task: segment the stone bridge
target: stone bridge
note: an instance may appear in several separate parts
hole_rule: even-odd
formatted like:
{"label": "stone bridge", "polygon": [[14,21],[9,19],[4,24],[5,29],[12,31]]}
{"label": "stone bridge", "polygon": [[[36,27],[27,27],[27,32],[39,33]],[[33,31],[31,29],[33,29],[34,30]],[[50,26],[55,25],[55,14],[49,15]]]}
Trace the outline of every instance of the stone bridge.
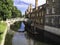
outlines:
{"label": "stone bridge", "polygon": [[8,27],[10,27],[10,25],[11,25],[18,21],[27,21],[27,19],[25,18],[10,18],[12,19],[7,19],[6,22]]}

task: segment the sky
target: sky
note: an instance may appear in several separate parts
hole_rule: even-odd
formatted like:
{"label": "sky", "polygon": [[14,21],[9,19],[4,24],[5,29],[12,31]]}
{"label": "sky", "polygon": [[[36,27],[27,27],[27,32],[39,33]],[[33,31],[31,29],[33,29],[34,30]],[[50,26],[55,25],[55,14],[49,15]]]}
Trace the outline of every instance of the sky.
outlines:
{"label": "sky", "polygon": [[[22,13],[23,14],[24,14],[29,5],[30,4],[34,5],[31,7],[35,7],[35,0],[14,0],[14,6],[16,6]],[[38,0],[38,6],[42,5],[42,4],[46,3],[46,0]]]}

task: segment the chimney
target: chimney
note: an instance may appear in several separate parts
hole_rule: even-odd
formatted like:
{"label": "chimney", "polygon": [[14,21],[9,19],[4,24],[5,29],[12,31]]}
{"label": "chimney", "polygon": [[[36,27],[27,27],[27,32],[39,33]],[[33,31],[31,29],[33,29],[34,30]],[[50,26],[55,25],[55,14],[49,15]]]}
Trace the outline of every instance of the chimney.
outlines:
{"label": "chimney", "polygon": [[38,8],[38,0],[35,0],[35,7],[37,11]]}
{"label": "chimney", "polygon": [[30,4],[30,12],[32,12],[32,4]]}

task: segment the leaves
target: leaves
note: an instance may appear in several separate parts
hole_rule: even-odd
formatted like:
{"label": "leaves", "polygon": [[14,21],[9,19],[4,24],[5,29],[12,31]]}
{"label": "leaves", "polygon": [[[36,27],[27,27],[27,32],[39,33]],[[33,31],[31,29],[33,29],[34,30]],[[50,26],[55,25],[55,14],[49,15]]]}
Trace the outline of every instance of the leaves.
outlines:
{"label": "leaves", "polygon": [[0,0],[0,15],[3,20],[5,20],[7,18],[11,18],[11,12],[13,4],[12,0]]}
{"label": "leaves", "polygon": [[22,16],[21,11],[20,11],[14,6],[12,9],[12,16],[13,18],[17,17],[21,17]]}
{"label": "leaves", "polygon": [[6,20],[8,18],[15,17],[19,17],[23,14],[20,13],[22,12],[20,11],[14,6],[13,5],[13,0],[0,0],[0,21],[1,19]]}

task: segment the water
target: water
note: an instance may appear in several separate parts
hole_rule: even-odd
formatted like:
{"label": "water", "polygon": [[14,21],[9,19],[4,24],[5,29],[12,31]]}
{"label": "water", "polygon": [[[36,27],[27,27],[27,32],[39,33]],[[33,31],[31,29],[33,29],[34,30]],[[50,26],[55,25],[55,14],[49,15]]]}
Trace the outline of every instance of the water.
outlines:
{"label": "water", "polygon": [[25,26],[23,22],[22,21],[21,26],[18,31],[24,31]]}
{"label": "water", "polygon": [[[30,36],[27,34],[27,32],[16,32],[13,37],[13,39],[12,39],[12,45],[50,45],[46,43],[36,40],[30,37]],[[20,28],[19,31],[24,31],[24,28],[25,27],[22,21],[21,26]],[[22,29],[20,30],[20,29]]]}

